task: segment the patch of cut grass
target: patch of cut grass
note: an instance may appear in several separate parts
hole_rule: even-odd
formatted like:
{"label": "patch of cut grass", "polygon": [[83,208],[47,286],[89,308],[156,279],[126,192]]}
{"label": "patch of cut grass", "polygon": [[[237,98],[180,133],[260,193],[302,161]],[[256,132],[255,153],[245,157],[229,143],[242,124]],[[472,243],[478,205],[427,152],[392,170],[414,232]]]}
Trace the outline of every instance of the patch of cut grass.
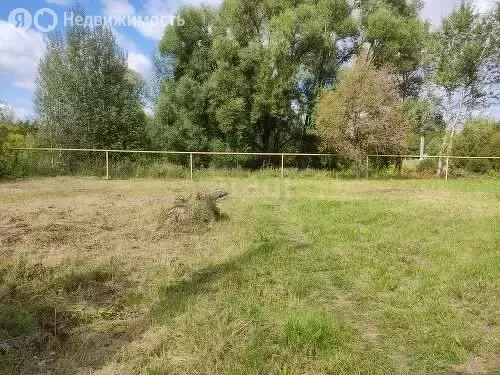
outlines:
{"label": "patch of cut grass", "polygon": [[327,349],[344,347],[349,341],[353,340],[353,329],[339,316],[334,313],[326,311],[303,308],[291,311],[286,321],[284,333],[285,340],[287,345],[294,350],[310,355],[315,356],[318,351],[322,351]]}
{"label": "patch of cut grass", "polygon": [[[68,336],[54,349],[57,355],[42,368],[28,358],[0,357],[1,370],[15,368],[25,374],[42,373],[67,374],[83,368],[98,374],[447,374],[475,366],[486,374],[497,374],[500,351],[500,265],[498,228],[500,224],[498,184],[495,180],[453,181],[346,181],[323,178],[277,180],[261,176],[257,179],[201,177],[195,181],[56,179],[29,181],[0,187],[13,196],[10,203],[2,197],[1,237],[19,232],[18,222],[27,222],[18,242],[9,242],[6,260],[16,268],[1,267],[0,303],[14,308],[5,317],[20,316],[7,330],[24,332],[32,316],[35,322],[53,320],[53,303],[42,315],[38,309],[26,309],[30,315],[16,314],[11,292],[16,291],[23,301],[40,301],[33,296],[43,295],[43,301],[56,301],[63,320],[67,311],[80,318],[64,329]],[[223,187],[231,194],[219,206],[228,219],[211,224],[203,231],[157,235],[158,207],[169,207],[176,195],[214,187]],[[87,228],[72,235],[72,243],[61,241],[36,246],[36,239],[49,219]],[[75,195],[86,204],[71,206]],[[47,358],[43,350],[36,355]],[[52,295],[51,289],[62,291]]]}

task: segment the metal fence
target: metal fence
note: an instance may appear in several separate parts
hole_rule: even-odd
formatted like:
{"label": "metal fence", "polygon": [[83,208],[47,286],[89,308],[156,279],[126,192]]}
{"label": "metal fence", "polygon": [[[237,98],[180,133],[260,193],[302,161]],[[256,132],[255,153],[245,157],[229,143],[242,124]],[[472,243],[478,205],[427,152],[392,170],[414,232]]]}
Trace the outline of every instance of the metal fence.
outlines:
{"label": "metal fence", "polygon": [[[280,162],[279,166],[281,179],[285,177],[285,157],[333,157],[340,156],[336,154],[320,153],[263,153],[241,152],[230,152],[188,151],[161,151],[139,150],[98,149],[83,149],[61,148],[38,148],[29,147],[25,148],[12,148],[9,150],[22,151],[41,151],[50,152],[52,156],[52,164],[54,152],[78,152],[101,153],[105,155],[105,175],[106,179],[110,179],[110,162],[109,157],[111,153],[122,154],[147,154],[170,155],[189,155],[189,164],[190,178],[193,179],[194,167],[193,157],[199,155],[214,155],[241,156],[276,157],[280,158]],[[417,155],[390,155],[374,154],[366,156],[366,170],[365,177],[369,179],[370,167],[370,161],[375,158],[412,159],[417,159],[421,160],[428,159],[440,159],[445,161],[444,167],[445,177],[447,181],[449,174],[449,161],[455,159],[471,159],[500,160],[500,156],[489,156],[485,157],[471,156],[457,156],[447,155],[439,156]]]}
{"label": "metal fence", "polygon": [[457,160],[500,160],[500,156],[460,156],[444,155],[440,156],[418,155],[388,155],[379,154],[375,155],[367,155],[366,160],[366,177],[368,178],[370,158],[374,158],[385,157],[397,159],[417,159],[421,160],[430,159],[440,159],[445,161],[444,169],[445,175],[445,179],[448,180],[449,174],[449,162],[454,159]]}

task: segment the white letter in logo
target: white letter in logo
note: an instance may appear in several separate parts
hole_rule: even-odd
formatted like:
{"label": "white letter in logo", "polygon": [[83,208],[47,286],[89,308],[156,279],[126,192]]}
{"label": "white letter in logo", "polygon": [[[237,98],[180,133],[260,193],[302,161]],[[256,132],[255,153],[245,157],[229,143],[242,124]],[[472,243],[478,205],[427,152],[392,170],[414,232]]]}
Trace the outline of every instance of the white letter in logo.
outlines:
{"label": "white letter in logo", "polygon": [[8,22],[14,25],[14,26],[23,30],[27,30],[31,27],[32,23],[32,17],[29,11],[23,8],[17,8],[10,12],[8,19]]}
{"label": "white letter in logo", "polygon": [[[57,15],[52,9],[48,8],[42,8],[37,11],[34,16],[34,24],[37,29],[41,32],[49,32],[53,31],[56,27],[58,22],[58,17]],[[39,23],[39,18],[47,15],[48,14],[51,18],[51,23],[47,24],[46,28]]]}
{"label": "white letter in logo", "polygon": [[68,12],[64,12],[64,16],[63,14],[64,20],[64,27],[70,26],[74,26],[74,14],[73,12],[69,13]]}

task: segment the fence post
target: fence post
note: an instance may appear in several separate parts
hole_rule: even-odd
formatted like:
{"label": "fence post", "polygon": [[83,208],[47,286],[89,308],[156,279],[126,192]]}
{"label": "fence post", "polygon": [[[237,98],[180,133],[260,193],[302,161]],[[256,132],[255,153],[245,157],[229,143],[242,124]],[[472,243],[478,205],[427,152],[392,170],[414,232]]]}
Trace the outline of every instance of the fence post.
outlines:
{"label": "fence post", "polygon": [[369,177],[369,155],[367,155],[366,158],[366,179],[370,178]]}
{"label": "fence post", "polygon": [[420,156],[419,160],[424,160],[425,146],[425,138],[422,134],[420,141]]}
{"label": "fence post", "polygon": [[445,180],[448,180],[448,176],[449,164],[449,157],[447,157],[446,160],[445,175]]}
{"label": "fence post", "polygon": [[106,180],[109,180],[109,152],[107,151],[105,151],[106,161]]}
{"label": "fence post", "polygon": [[190,178],[192,181],[193,177],[193,153],[190,153]]}
{"label": "fence post", "polygon": [[281,154],[281,178],[284,178],[284,154]]}

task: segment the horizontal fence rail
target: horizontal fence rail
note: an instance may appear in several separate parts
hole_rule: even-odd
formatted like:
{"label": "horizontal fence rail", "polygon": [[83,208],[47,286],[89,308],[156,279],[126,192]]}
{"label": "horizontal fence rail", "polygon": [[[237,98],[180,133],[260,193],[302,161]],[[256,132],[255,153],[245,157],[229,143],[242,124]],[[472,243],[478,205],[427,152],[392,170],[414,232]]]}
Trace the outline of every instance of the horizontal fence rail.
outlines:
{"label": "horizontal fence rail", "polygon": [[157,150],[153,151],[149,150],[129,150],[107,149],[82,149],[60,148],[10,148],[10,150],[27,150],[50,151],[72,151],[95,152],[124,153],[132,153],[155,154],[169,154],[190,155],[188,154],[197,155],[229,155],[262,156],[308,156],[312,157],[317,156],[337,156],[337,154],[317,153],[263,153],[241,152],[204,151],[165,151]]}
{"label": "horizontal fence rail", "polygon": [[380,157],[403,158],[408,158],[406,159],[414,158],[418,158],[429,159],[433,158],[450,159],[484,159],[486,160],[490,159],[492,160],[496,159],[500,159],[500,156],[485,156],[487,157],[479,156],[459,156],[445,155],[441,156],[415,155],[394,155],[388,154],[390,155],[378,154],[371,154],[373,155],[368,155],[368,157]]}
{"label": "horizontal fence rail", "polygon": [[[194,164],[193,159],[193,155],[207,155],[246,156],[269,156],[281,158],[280,168],[282,179],[284,176],[284,161],[285,157],[326,157],[339,156],[338,154],[324,153],[275,153],[235,152],[213,151],[173,151],[151,150],[131,150],[109,149],[91,149],[69,148],[45,148],[25,147],[23,148],[11,148],[8,150],[21,151],[38,151],[61,152],[80,152],[105,153],[106,167],[106,179],[110,179],[109,166],[109,153],[116,153],[174,155],[189,155],[190,173],[191,180],[193,177]],[[371,154],[366,156],[366,178],[369,178],[369,168],[370,158],[376,158],[383,157],[405,159],[440,159],[446,161],[445,172],[445,179],[448,179],[449,159],[478,159],[493,160],[500,159],[500,156],[473,156],[433,155],[407,155],[385,154]]]}
{"label": "horizontal fence rail", "polygon": [[[175,151],[153,150],[130,150],[108,149],[99,149],[53,148],[39,148],[25,147],[23,148],[10,148],[10,150],[59,151],[103,152],[116,153],[134,153],[157,154],[172,154],[187,155],[191,154],[196,155],[227,155],[266,156],[307,156],[311,157],[330,156],[339,156],[338,154],[330,153],[269,153],[247,152],[235,152],[213,151]],[[409,155],[387,154],[369,154],[368,157],[380,157],[403,158],[424,158],[475,159],[500,159],[500,156],[460,156],[444,155],[440,156],[436,155]]]}

